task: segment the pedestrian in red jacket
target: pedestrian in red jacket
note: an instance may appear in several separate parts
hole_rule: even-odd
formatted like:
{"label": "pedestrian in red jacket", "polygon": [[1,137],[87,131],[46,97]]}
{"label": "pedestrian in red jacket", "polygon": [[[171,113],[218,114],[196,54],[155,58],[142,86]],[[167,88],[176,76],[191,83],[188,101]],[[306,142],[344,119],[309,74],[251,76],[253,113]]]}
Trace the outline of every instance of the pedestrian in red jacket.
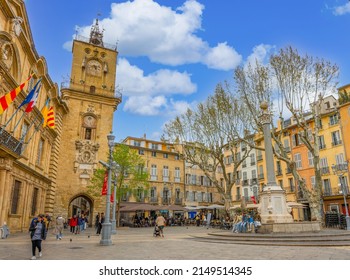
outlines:
{"label": "pedestrian in red jacket", "polygon": [[78,224],[78,219],[76,215],[74,215],[70,220],[69,222],[70,230],[71,233],[75,233],[75,229]]}

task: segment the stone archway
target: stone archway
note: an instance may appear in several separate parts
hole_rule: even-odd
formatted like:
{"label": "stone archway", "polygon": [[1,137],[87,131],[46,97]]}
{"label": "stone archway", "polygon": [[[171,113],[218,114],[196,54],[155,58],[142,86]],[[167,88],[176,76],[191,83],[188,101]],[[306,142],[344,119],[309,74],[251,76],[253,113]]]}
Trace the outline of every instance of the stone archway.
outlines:
{"label": "stone archway", "polygon": [[90,226],[92,225],[93,217],[93,211],[94,205],[93,200],[89,195],[85,194],[77,194],[76,196],[72,197],[68,205],[68,218],[70,218],[74,215],[84,214],[88,219],[88,225]]}

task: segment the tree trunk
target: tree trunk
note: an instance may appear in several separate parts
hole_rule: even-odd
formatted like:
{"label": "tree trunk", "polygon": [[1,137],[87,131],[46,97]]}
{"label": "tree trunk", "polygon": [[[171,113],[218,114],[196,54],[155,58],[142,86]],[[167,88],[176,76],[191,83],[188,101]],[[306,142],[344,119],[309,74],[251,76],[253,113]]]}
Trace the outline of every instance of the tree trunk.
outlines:
{"label": "tree trunk", "polygon": [[230,217],[230,210],[232,198],[230,193],[225,193],[224,196],[224,204],[225,208],[226,216]]}

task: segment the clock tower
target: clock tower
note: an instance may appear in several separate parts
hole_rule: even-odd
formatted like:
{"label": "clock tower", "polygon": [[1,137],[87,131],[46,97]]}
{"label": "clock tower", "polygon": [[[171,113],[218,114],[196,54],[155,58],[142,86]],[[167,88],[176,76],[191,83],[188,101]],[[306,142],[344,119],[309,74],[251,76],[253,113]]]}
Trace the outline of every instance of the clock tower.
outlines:
{"label": "clock tower", "polygon": [[88,216],[90,224],[95,213],[105,211],[105,199],[101,199],[100,195],[95,196],[88,191],[87,187],[95,169],[100,168],[99,160],[107,161],[109,148],[108,147],[107,136],[112,130],[114,113],[121,102],[121,96],[116,90],[116,78],[117,52],[116,47],[103,42],[103,32],[100,28],[98,19],[91,28],[89,39],[78,34],[73,41],[72,52],[73,54],[71,72],[69,80],[61,85],[61,95],[68,108],[68,112],[62,121],[61,148],[58,164],[57,188],[55,196],[55,204],[54,215],[61,213],[68,219],[73,215],[84,214]]}

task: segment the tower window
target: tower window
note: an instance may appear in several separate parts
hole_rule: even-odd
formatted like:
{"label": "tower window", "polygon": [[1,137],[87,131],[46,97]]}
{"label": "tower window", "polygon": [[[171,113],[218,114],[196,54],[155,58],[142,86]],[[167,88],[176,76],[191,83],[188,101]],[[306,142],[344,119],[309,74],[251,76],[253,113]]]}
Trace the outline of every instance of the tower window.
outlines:
{"label": "tower window", "polygon": [[96,87],[94,86],[90,86],[90,93],[95,94],[96,91]]}
{"label": "tower window", "polygon": [[91,140],[92,129],[90,128],[86,128],[85,131],[85,140]]}
{"label": "tower window", "polygon": [[90,115],[88,115],[84,117],[82,125],[82,138],[86,140],[91,140],[95,139],[96,135],[96,129],[97,123],[96,118]]}

